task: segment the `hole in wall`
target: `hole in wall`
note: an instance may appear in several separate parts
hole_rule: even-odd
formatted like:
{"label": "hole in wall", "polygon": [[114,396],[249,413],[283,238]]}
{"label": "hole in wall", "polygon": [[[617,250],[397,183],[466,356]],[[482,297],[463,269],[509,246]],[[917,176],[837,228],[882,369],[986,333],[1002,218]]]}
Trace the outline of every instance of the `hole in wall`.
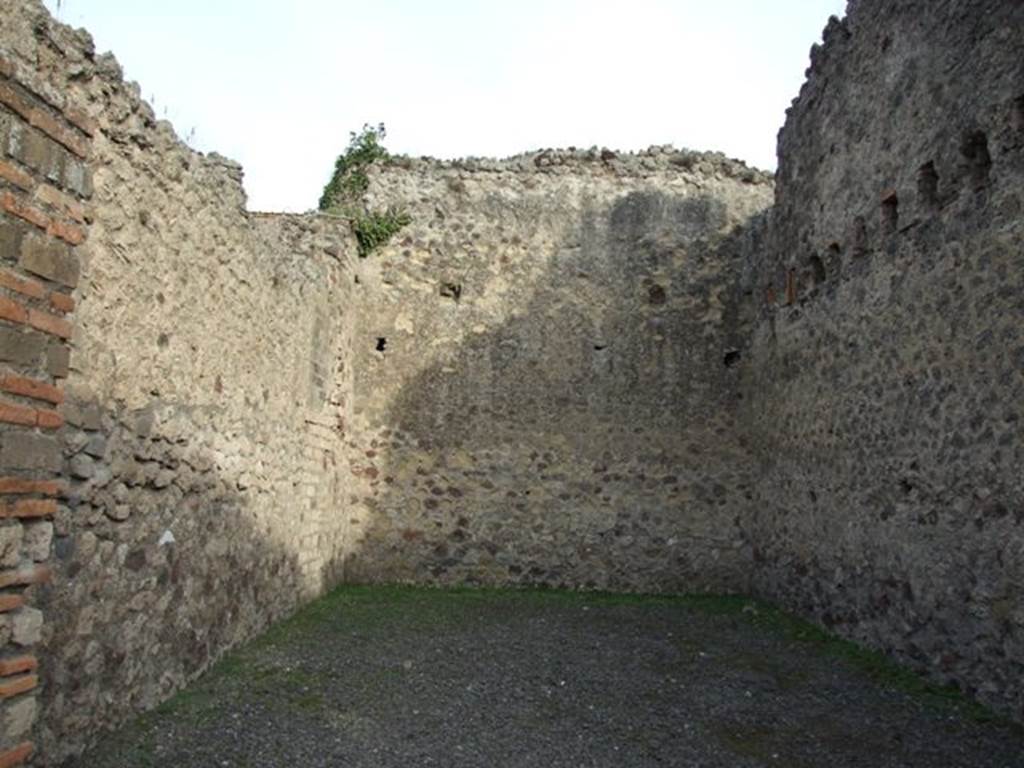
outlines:
{"label": "hole in wall", "polygon": [[979,189],[987,185],[992,162],[988,147],[988,142],[986,134],[979,130],[972,130],[965,133],[962,139],[960,150],[967,166],[968,180],[974,189]]}
{"label": "hole in wall", "polygon": [[157,346],[161,348],[166,348],[169,344],[169,335],[165,333],[160,333],[157,338]]}
{"label": "hole in wall", "polygon": [[933,161],[928,161],[919,168],[917,178],[917,188],[919,197],[922,203],[927,206],[936,206],[939,200],[938,189],[939,177]]}
{"label": "hole in wall", "polygon": [[661,305],[666,303],[667,297],[664,287],[657,285],[652,285],[648,290],[648,302],[652,305]]}
{"label": "hole in wall", "polygon": [[460,300],[462,292],[462,288],[461,284],[446,282],[442,282],[440,286],[440,294],[442,297],[449,298],[457,302]]}
{"label": "hole in wall", "polygon": [[737,349],[730,349],[725,352],[723,359],[725,367],[730,368],[738,364],[741,358],[741,352]]}
{"label": "hole in wall", "polygon": [[377,337],[375,347],[376,352],[382,352],[386,351],[387,341],[386,337]]}
{"label": "hole in wall", "polygon": [[898,197],[895,192],[889,192],[883,199],[881,205],[881,218],[883,233],[890,234],[897,232],[899,222]]}
{"label": "hole in wall", "polygon": [[856,216],[852,223],[852,251],[855,256],[864,256],[867,252],[868,244],[866,222],[863,216]]}
{"label": "hole in wall", "polygon": [[1024,94],[1014,99],[1011,108],[1011,125],[1013,129],[1024,134]]}
{"label": "hole in wall", "polygon": [[606,349],[607,349],[608,344],[595,343],[593,347],[594,351],[602,351]]}
{"label": "hole in wall", "polygon": [[827,271],[823,260],[818,255],[811,255],[809,259],[809,265],[811,277],[813,285],[817,286],[823,284],[827,278]]}
{"label": "hole in wall", "polygon": [[832,273],[833,277],[838,276],[842,270],[842,251],[839,242],[832,242],[827,246],[826,261],[826,268]]}

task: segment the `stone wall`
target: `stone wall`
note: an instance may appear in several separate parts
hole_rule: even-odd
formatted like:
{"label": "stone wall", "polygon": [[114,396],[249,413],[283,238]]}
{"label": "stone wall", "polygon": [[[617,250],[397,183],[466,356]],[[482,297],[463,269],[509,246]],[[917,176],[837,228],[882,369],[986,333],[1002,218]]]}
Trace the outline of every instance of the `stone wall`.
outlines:
{"label": "stone wall", "polygon": [[884,649],[944,680],[957,682],[984,701],[1020,719],[1024,716],[1024,450],[1021,438],[1024,396],[1024,35],[1024,6],[1018,2],[894,2],[862,0],[825,30],[826,45],[812,51],[812,71],[780,135],[777,201],[745,277],[751,335],[742,370],[746,399],[741,424],[760,463],[748,536],[755,542],[755,588],[848,636]]}
{"label": "stone wall", "polygon": [[536,584],[635,590],[733,591],[746,588],[750,554],[739,523],[752,492],[743,448],[736,438],[735,300],[740,223],[771,202],[771,178],[721,157],[657,148],[634,156],[594,151],[540,152],[500,161],[396,160],[371,177],[370,207],[400,206],[410,213],[413,223],[387,247],[361,262],[355,351],[354,507],[354,556],[346,575],[353,580],[491,584]]}
{"label": "stone wall", "polygon": [[[5,747],[26,751],[35,693],[16,695],[37,685],[30,645],[41,640],[40,717],[35,732],[40,761],[53,764],[137,711],[156,705],[232,645],[252,635],[340,578],[346,538],[344,440],[351,393],[350,326],[353,245],[345,223],[314,217],[247,214],[238,165],[188,150],[140,98],[111,56],[95,56],[89,37],[55,23],[37,1],[4,0],[0,24],[0,128],[5,154],[0,165],[3,248],[3,385],[12,395],[3,401],[2,457],[4,592],[3,678]],[[45,579],[51,571],[32,564],[49,559],[53,536],[52,579],[20,596],[22,584]],[[64,340],[71,336],[70,372]],[[74,332],[64,314],[74,308]]]}
{"label": "stone wall", "polygon": [[769,177],[721,156],[657,148],[631,155],[595,150],[542,151],[504,160],[396,160],[372,170],[369,205],[405,207],[413,221],[390,245],[361,260],[342,219],[247,213],[238,165],[188,150],[142,100],[110,56],[97,56],[87,35],[56,24],[37,0],[0,0],[0,766],[56,764],[104,729],[160,701],[224,652],[337,580],[552,585],[629,590],[758,592],[964,687],[1003,711],[1024,718],[1024,481],[1020,472],[1023,364],[1024,6],[1008,0],[862,0],[829,26],[781,135],[777,190]]}

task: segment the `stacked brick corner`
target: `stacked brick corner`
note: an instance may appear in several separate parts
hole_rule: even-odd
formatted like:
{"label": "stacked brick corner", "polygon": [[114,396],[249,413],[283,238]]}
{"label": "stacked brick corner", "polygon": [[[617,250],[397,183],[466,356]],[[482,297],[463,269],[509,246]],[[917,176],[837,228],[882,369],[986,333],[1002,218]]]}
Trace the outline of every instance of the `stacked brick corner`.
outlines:
{"label": "stacked brick corner", "polygon": [[48,98],[49,91],[33,72],[0,51],[0,644],[0,767],[22,765],[36,751],[33,739],[42,671],[36,648],[42,640],[44,623],[52,618],[42,609],[51,574],[50,562],[55,522],[66,487],[62,436],[65,381],[69,373],[75,297],[80,271],[80,249],[87,237],[91,188],[88,162],[94,126],[62,98]]}

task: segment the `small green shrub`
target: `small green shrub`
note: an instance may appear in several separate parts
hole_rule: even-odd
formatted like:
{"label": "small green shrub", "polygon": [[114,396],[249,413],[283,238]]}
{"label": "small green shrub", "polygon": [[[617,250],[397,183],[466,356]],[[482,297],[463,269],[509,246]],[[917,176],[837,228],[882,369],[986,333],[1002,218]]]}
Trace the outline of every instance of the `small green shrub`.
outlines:
{"label": "small green shrub", "polygon": [[365,212],[356,214],[351,221],[351,225],[358,242],[359,256],[365,257],[378,247],[384,244],[395,234],[405,226],[411,222],[411,217],[405,212],[392,207],[383,212]]}
{"label": "small green shrub", "polygon": [[319,203],[319,210],[349,218],[352,230],[357,239],[360,257],[365,257],[385,243],[403,227],[410,223],[411,217],[404,211],[392,207],[381,213],[367,210],[363,197],[369,186],[368,168],[374,163],[388,160],[390,156],[382,142],[386,134],[385,127],[382,123],[375,126],[365,124],[361,132],[351,132],[347,150],[336,159],[333,175],[323,190]]}

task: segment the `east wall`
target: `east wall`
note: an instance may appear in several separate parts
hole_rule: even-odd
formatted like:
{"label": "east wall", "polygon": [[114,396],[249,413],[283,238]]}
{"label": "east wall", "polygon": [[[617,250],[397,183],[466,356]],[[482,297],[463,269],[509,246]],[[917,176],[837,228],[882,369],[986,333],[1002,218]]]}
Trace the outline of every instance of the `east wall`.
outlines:
{"label": "east wall", "polygon": [[991,0],[916,3],[863,0],[825,28],[825,45],[812,50],[812,68],[780,134],[776,202],[751,253],[743,282],[749,331],[739,426],[758,462],[748,535],[754,544],[754,589],[848,637],[875,646],[1019,719],[1024,708],[1024,318],[1024,4]]}

